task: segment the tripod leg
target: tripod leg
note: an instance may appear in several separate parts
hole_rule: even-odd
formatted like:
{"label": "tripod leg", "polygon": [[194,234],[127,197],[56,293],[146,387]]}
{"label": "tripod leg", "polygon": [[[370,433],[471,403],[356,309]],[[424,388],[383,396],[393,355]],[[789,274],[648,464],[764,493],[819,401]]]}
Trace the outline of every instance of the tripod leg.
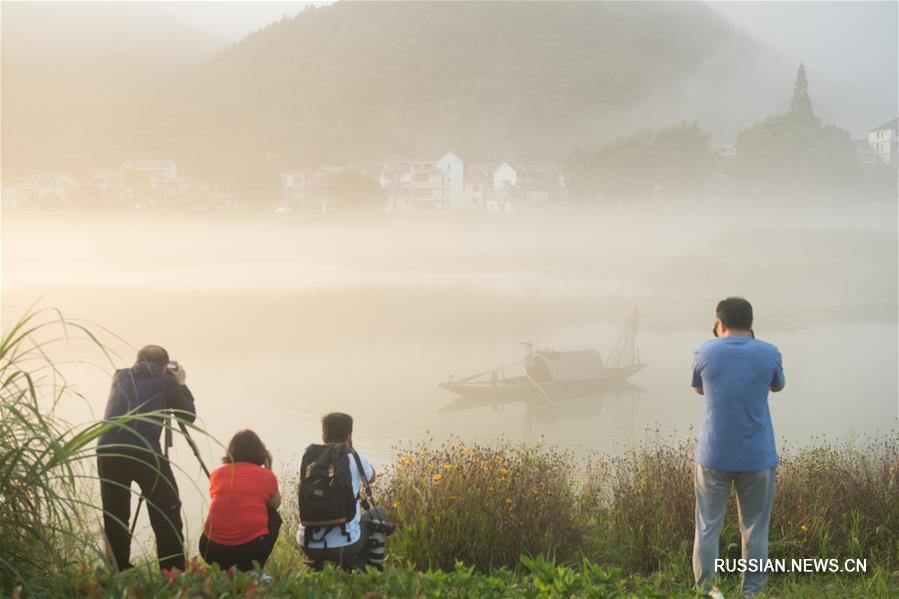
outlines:
{"label": "tripod leg", "polygon": [[131,526],[130,532],[133,537],[136,528],[137,522],[143,501],[144,501],[144,495],[140,495],[138,503]]}

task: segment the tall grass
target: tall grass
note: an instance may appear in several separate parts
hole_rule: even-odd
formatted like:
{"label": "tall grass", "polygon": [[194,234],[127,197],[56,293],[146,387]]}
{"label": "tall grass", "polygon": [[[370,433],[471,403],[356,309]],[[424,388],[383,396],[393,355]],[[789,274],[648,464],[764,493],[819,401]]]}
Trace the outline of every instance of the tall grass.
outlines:
{"label": "tall grass", "polygon": [[575,472],[573,455],[551,448],[530,445],[468,446],[461,443],[447,443],[436,449],[422,443],[400,453],[383,496],[387,508],[393,510],[402,531],[390,539],[390,551],[420,568],[452,568],[458,559],[485,572],[503,566],[517,567],[521,554],[553,553],[565,558],[574,557],[581,542],[584,529],[579,520],[573,476]]}
{"label": "tall grass", "polygon": [[[583,558],[634,573],[665,572],[684,580],[689,579],[694,525],[693,444],[689,441],[671,441],[645,445],[617,457],[594,456],[581,463],[551,448],[519,445],[478,446],[446,445],[435,448],[424,445],[400,450],[384,494],[400,528],[388,541],[388,551],[394,558],[420,567],[451,568],[457,558],[484,571],[501,566],[516,568],[519,555],[547,554],[572,564]],[[858,443],[846,442],[783,452],[777,476],[769,546],[771,558],[867,558],[875,567],[895,568],[899,554],[899,437],[895,433]],[[740,558],[740,538],[733,497],[721,541],[721,557]]]}
{"label": "tall grass", "polygon": [[19,584],[26,585],[40,575],[65,566],[67,561],[90,547],[86,540],[88,504],[84,501],[79,481],[86,475],[81,463],[88,452],[88,446],[106,427],[100,422],[79,429],[73,428],[55,414],[59,402],[76,394],[48,353],[53,346],[76,336],[89,339],[103,354],[107,352],[105,346],[81,324],[68,322],[58,311],[30,311],[5,332],[0,340],[0,498],[0,588],[9,589]]}
{"label": "tall grass", "polygon": [[53,357],[55,346],[86,341],[107,363],[112,364],[114,356],[109,347],[86,326],[66,319],[57,310],[28,310],[0,338],[0,595],[18,587],[28,592],[36,592],[49,575],[73,564],[91,564],[106,560],[101,531],[102,509],[97,498],[99,481],[93,468],[96,459],[95,442],[110,427],[129,427],[136,420],[160,419],[161,413],[130,414],[107,421],[97,421],[73,427],[56,413],[61,402],[85,399],[67,382],[60,365]]}
{"label": "tall grass", "polygon": [[[867,558],[887,567],[896,564],[899,535],[899,437],[894,433],[857,442],[823,443],[815,446],[782,451],[775,486],[769,546],[771,558]],[[588,470],[588,479],[582,494],[582,504],[591,532],[587,551],[632,571],[648,572],[666,568],[681,572],[689,572],[694,523],[693,442],[686,441],[644,446],[617,458],[594,460]],[[721,539],[721,558],[740,558],[740,534],[737,524],[735,495],[733,491]]]}

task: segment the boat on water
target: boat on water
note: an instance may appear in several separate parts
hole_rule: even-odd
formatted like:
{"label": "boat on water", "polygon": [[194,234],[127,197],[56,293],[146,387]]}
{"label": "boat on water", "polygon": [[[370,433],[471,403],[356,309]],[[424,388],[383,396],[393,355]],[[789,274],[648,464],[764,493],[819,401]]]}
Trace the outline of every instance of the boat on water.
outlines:
{"label": "boat on water", "polygon": [[[477,373],[458,380],[451,378],[437,386],[463,397],[503,398],[514,397],[541,397],[549,402],[555,397],[579,395],[601,390],[610,385],[623,382],[647,365],[641,361],[636,343],[637,315],[636,309],[626,323],[619,337],[606,359],[595,349],[560,351],[546,349],[534,351],[530,342],[523,342],[525,357],[520,361]],[[507,369],[517,369],[517,373],[507,377]]]}

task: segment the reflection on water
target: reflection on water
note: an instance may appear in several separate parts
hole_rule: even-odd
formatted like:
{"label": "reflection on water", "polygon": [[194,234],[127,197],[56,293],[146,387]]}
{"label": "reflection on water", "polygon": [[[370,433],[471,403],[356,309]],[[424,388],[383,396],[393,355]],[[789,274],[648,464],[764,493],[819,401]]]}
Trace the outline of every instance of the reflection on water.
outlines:
{"label": "reflection on water", "polygon": [[462,413],[488,421],[501,420],[510,438],[531,441],[543,440],[578,452],[598,450],[602,448],[613,452],[631,446],[642,438],[643,431],[638,430],[637,415],[642,397],[647,392],[637,385],[626,382],[605,384],[602,389],[590,392],[555,392],[546,396],[531,394],[493,398],[463,396],[451,401],[439,410],[449,424]]}

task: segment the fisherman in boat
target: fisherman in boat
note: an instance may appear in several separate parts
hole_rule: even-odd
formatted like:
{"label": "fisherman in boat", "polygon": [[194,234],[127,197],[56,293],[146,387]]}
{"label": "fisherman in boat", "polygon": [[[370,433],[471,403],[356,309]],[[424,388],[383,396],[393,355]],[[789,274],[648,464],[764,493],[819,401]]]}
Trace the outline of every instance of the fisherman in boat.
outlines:
{"label": "fisherman in boat", "polygon": [[534,351],[533,344],[529,341],[523,341],[521,344],[523,348],[523,364],[529,378],[536,381],[546,381],[551,380],[552,376],[546,363],[545,359],[539,357]]}

